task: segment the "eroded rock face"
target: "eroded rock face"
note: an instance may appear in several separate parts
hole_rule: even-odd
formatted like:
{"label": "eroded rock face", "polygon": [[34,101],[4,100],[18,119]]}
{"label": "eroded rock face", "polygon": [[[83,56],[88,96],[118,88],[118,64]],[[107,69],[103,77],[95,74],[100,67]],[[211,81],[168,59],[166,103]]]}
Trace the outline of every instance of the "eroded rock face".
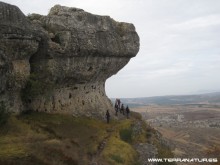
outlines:
{"label": "eroded rock face", "polygon": [[31,28],[31,24],[27,20],[24,14],[15,6],[10,5],[0,2],[0,101],[5,101],[13,111],[18,111],[23,108],[23,106],[20,95],[20,90],[25,87],[26,81],[30,73],[30,69],[29,58],[37,51],[40,38],[36,36]]}
{"label": "eroded rock face", "polygon": [[[15,111],[20,111],[25,109],[29,109],[37,111],[44,111],[54,113],[69,113],[77,116],[82,115],[96,117],[103,117],[107,109],[112,110],[112,105],[105,93],[105,83],[106,79],[115,74],[128,63],[130,59],[136,55],[139,49],[139,38],[132,24],[117,22],[107,16],[100,16],[91,14],[76,8],[70,8],[57,5],[52,8],[47,16],[43,16],[35,14],[25,17],[21,11],[16,7],[2,3],[0,3],[0,15],[1,19],[0,24],[1,28],[0,51],[0,81],[1,85],[0,90],[0,100],[10,100],[10,107]],[[12,92],[16,98],[10,98]]]}

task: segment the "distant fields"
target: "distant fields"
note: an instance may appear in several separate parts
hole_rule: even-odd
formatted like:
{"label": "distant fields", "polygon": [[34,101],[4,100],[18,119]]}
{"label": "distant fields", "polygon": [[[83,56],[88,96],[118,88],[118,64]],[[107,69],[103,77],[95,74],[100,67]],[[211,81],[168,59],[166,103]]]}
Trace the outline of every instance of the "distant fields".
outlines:
{"label": "distant fields", "polygon": [[[122,103],[127,104],[125,105],[130,105],[130,107],[136,107],[148,105],[205,105],[209,104],[214,105],[220,108],[220,92],[214,92],[216,93],[211,93],[195,95],[180,95],[162,96],[149,97],[133,98],[121,98]],[[114,97],[110,100],[114,103],[115,101]]]}
{"label": "distant fields", "polygon": [[220,108],[218,105],[206,104],[193,104],[189,105],[151,105],[133,108],[134,111],[141,113],[145,120],[152,126],[162,134],[169,142],[175,157],[187,157],[192,158],[196,157],[205,158],[215,158],[217,157],[220,162]]}

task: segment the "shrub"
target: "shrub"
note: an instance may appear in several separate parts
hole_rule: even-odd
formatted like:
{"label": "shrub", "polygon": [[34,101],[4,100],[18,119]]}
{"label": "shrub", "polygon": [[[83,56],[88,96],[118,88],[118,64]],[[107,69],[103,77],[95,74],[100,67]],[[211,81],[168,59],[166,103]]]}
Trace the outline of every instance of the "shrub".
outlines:
{"label": "shrub", "polygon": [[126,129],[119,130],[121,131],[119,132],[121,140],[125,141],[126,142],[131,143],[132,141],[132,129],[130,128]]}
{"label": "shrub", "polygon": [[35,20],[40,20],[42,17],[42,15],[37,14],[33,13],[35,14],[30,14],[30,12],[27,16],[28,19],[32,21]]}
{"label": "shrub", "polygon": [[2,100],[0,103],[0,126],[1,126],[7,123],[9,117],[9,113],[4,102]]}

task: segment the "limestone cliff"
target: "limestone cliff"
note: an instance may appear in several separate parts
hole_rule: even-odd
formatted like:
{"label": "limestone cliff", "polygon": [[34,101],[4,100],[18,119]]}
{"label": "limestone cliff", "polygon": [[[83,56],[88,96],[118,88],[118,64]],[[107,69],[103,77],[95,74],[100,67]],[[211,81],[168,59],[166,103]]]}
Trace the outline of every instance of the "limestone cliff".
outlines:
{"label": "limestone cliff", "polygon": [[139,38],[132,24],[117,22],[108,16],[100,16],[91,14],[80,9],[61,6],[57,5],[52,8],[47,16],[33,14],[26,17],[17,7],[0,2],[0,96],[0,100],[7,102],[12,111],[20,111],[28,109],[38,111],[44,111],[52,113],[69,113],[76,116],[81,115],[99,117],[104,116],[106,109],[112,110],[112,105],[105,93],[105,81],[111,76],[116,73],[128,63],[130,59],[136,55],[139,49]]}

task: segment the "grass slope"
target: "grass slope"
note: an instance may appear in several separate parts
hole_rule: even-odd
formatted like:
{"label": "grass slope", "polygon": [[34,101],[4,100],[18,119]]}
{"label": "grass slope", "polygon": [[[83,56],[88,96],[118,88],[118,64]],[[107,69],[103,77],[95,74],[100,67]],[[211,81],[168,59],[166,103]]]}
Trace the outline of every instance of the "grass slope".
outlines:
{"label": "grass slope", "polygon": [[[125,119],[118,121],[111,121],[109,125],[103,121],[82,117],[78,118],[62,114],[52,114],[32,112],[27,114],[17,115],[11,115],[6,125],[2,126],[0,129],[0,164],[3,165],[86,165],[91,164],[94,162],[105,165],[119,165],[123,164],[130,165],[138,165],[138,155],[132,146],[137,143],[146,143],[153,139],[154,143],[160,147],[159,142],[156,138],[155,131],[145,124],[141,124],[143,125],[139,134],[134,135],[132,128],[136,122],[144,122],[140,120],[140,115],[133,113],[131,119]],[[170,151],[166,149],[166,156],[170,156]]]}

